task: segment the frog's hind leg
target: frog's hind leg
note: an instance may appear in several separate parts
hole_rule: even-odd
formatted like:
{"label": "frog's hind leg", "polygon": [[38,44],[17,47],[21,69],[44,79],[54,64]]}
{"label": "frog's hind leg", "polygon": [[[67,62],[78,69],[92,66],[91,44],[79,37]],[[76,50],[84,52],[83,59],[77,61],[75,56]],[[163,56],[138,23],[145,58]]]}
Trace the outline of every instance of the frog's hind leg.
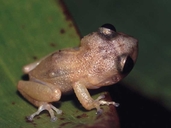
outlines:
{"label": "frog's hind leg", "polygon": [[48,83],[46,83],[46,85],[43,84],[30,81],[19,81],[18,85],[18,89],[23,96],[29,101],[36,106],[39,107],[37,111],[28,117],[28,120],[33,120],[33,118],[37,115],[39,115],[41,111],[46,110],[50,113],[51,119],[53,121],[57,120],[56,119],[56,117],[54,115],[54,110],[57,114],[61,114],[62,112],[62,111],[58,109],[49,103],[50,102],[58,101],[60,99],[61,95],[61,91],[57,88],[56,88],[52,85]]}

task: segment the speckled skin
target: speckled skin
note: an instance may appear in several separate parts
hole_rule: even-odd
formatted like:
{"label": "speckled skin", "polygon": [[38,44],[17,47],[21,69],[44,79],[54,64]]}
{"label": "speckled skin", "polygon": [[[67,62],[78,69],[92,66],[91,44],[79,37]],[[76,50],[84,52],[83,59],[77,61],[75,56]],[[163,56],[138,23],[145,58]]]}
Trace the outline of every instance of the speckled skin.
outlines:
{"label": "speckled skin", "polygon": [[138,41],[134,38],[125,34],[117,32],[105,26],[99,28],[97,32],[90,33],[82,39],[80,47],[61,50],[55,52],[34,63],[28,65],[24,67],[24,72],[29,74],[30,81],[19,81],[18,85],[18,89],[24,97],[37,107],[39,107],[38,111],[30,116],[28,120],[31,120],[42,111],[45,109],[48,110],[51,116],[52,120],[56,120],[53,111],[54,109],[60,115],[61,111],[50,104],[52,102],[58,101],[62,94],[66,94],[74,90],[77,97],[84,108],[88,110],[96,108],[98,112],[101,112],[100,105],[107,104],[107,105],[111,104],[116,105],[116,102],[109,102],[102,100],[103,96],[101,96],[95,100],[92,99],[87,89],[96,89],[103,86],[107,86],[116,83],[126,76],[132,69],[137,57],[138,49]]}

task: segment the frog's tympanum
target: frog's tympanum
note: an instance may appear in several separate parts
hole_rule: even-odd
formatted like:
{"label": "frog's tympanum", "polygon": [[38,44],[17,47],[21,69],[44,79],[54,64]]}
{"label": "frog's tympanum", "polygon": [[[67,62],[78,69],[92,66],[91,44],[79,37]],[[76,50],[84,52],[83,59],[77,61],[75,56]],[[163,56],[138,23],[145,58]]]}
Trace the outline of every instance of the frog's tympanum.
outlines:
{"label": "frog's tympanum", "polygon": [[97,113],[101,113],[100,105],[113,105],[117,106],[118,104],[114,102],[105,101],[103,94],[94,100],[89,94],[88,89],[97,89],[103,86],[111,85],[116,83],[126,76],[132,69],[136,60],[138,51],[138,41],[134,38],[125,34],[120,32],[116,32],[116,29],[110,24],[105,24],[98,29],[98,30],[87,35],[81,39],[81,45],[77,48],[71,48],[57,51],[45,57],[38,61],[28,65],[23,68],[24,72],[29,75],[29,81],[19,81],[18,85],[18,89],[21,94],[30,102],[34,105],[38,107],[37,111],[28,117],[29,120],[31,120],[43,110],[47,110],[50,114],[52,122],[53,121],[57,120],[54,114],[54,110],[58,114],[62,114],[62,111],[58,109],[50,103],[59,101],[62,94],[67,94],[73,91],[84,108],[88,110],[97,109]]}

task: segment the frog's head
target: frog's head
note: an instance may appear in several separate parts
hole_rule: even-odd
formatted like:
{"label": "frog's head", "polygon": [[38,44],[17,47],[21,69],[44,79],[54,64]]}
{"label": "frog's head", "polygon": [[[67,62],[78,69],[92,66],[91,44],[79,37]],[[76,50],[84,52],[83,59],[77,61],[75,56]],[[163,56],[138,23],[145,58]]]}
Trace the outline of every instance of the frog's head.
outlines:
{"label": "frog's head", "polygon": [[[99,28],[97,32],[94,32],[84,37],[81,42],[81,47],[83,46],[92,51],[96,54],[96,58],[93,59],[92,63],[93,65],[93,60],[97,66],[98,63],[99,65],[99,66],[103,68],[103,71],[110,73],[108,74],[113,73],[108,77],[112,76],[115,80],[111,83],[115,83],[119,81],[131,71],[134,65],[137,58],[138,50],[138,40],[134,38],[133,37],[120,32],[117,32],[114,26],[110,24],[104,24]],[[99,64],[98,62],[99,60]]]}
{"label": "frog's head", "polygon": [[116,32],[116,30],[114,26],[110,24],[104,24],[99,28],[98,32],[101,37],[102,38],[110,43],[115,44],[113,45],[117,54],[117,59],[119,63],[118,64],[118,70],[124,74],[128,74],[132,69],[134,65],[137,58],[138,52],[138,40],[132,37],[120,32]]}

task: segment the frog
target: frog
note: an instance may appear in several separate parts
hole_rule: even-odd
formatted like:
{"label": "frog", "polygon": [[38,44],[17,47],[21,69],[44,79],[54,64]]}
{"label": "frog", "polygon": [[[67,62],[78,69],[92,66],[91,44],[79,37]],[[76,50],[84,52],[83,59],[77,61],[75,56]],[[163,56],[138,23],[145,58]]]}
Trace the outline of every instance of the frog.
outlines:
{"label": "frog", "polygon": [[20,80],[18,83],[17,88],[24,98],[28,100],[28,101],[39,109],[36,112],[27,117],[31,122],[35,116],[39,115],[42,111],[46,110],[50,113],[51,121],[56,121],[57,119],[56,114],[61,114],[62,110],[59,109],[51,104],[60,100],[62,95],[69,94],[74,92],[81,105],[87,110],[97,109],[97,114],[102,113],[101,105],[113,105],[117,107],[119,104],[113,101],[106,101],[103,93],[96,99],[92,98],[89,92],[90,89],[98,89],[98,88],[115,84],[121,80],[130,73],[135,64],[138,54],[138,40],[133,37],[128,35],[121,32],[117,32],[115,28],[112,24],[107,23],[96,29],[98,30],[87,35],[82,38],[78,47],[72,48],[67,48],[60,50],[58,50],[48,55],[37,61],[27,65],[23,67],[23,72],[29,76],[29,80]]}

